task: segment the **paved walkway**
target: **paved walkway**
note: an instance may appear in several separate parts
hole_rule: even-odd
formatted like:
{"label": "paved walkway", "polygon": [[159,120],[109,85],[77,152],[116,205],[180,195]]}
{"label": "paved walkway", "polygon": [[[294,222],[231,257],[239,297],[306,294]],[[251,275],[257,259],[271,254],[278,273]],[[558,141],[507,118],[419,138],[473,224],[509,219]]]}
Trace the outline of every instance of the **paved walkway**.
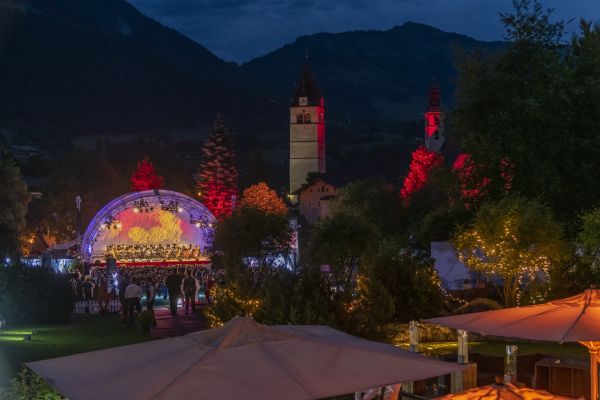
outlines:
{"label": "paved walkway", "polygon": [[168,307],[157,307],[155,310],[155,317],[157,322],[157,326],[152,328],[151,334],[155,338],[162,338],[178,336],[201,330],[207,327],[205,320],[202,314],[190,314],[186,316],[181,308],[178,311],[178,315],[172,316],[169,311]]}

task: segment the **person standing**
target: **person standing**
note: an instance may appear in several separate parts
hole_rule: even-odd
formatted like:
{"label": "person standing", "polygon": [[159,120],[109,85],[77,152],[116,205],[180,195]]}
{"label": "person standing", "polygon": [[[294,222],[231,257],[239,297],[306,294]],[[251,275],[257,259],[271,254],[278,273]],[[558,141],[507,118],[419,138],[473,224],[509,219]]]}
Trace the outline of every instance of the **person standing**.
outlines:
{"label": "person standing", "polygon": [[129,275],[122,275],[119,280],[118,283],[119,300],[121,305],[121,322],[125,325],[128,321],[128,304],[125,295],[126,289],[129,284]]}
{"label": "person standing", "polygon": [[197,284],[196,280],[192,275],[190,270],[187,270],[185,279],[183,281],[183,290],[185,298],[185,315],[188,315],[189,307],[191,303],[192,314],[196,313],[195,312],[195,298],[197,290]]}
{"label": "person standing", "polygon": [[143,293],[142,289],[138,284],[138,280],[134,279],[132,283],[127,286],[125,292],[125,296],[127,303],[128,307],[129,321],[129,325],[133,324],[134,320],[134,311],[139,314],[141,311],[141,298]]}
{"label": "person standing", "polygon": [[174,269],[172,273],[166,278],[166,285],[168,290],[170,307],[170,311],[173,316],[177,315],[177,303],[178,299],[181,294],[182,277],[179,275],[178,270]]}
{"label": "person standing", "polygon": [[100,313],[104,315],[108,312],[108,308],[110,301],[110,297],[108,292],[107,283],[106,279],[100,278],[96,287],[96,295],[95,297],[99,305],[100,309]]}
{"label": "person standing", "polygon": [[156,289],[154,279],[153,277],[150,277],[147,282],[146,289],[147,311],[151,313],[153,317],[153,325],[156,326],[156,320],[154,316],[153,306],[154,306]]}
{"label": "person standing", "polygon": [[88,275],[82,285],[83,295],[83,296],[85,303],[85,313],[89,315],[91,311],[91,309],[93,305],[93,296],[94,286],[89,276]]}

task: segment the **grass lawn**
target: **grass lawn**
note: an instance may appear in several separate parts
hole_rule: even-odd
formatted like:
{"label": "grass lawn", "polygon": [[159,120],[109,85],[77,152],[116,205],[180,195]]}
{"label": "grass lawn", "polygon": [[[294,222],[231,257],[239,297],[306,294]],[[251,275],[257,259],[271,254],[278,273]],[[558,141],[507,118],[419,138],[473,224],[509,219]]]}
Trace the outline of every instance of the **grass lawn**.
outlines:
{"label": "grass lawn", "polygon": [[[17,328],[0,331],[0,388],[20,370],[23,362],[33,361],[129,344],[150,340],[151,336],[142,334],[136,326],[122,326],[118,315],[114,315],[88,317],[84,316],[72,317],[70,322],[62,324],[22,326]],[[22,340],[25,336],[32,333],[35,328],[39,331],[31,336],[31,340]]]}

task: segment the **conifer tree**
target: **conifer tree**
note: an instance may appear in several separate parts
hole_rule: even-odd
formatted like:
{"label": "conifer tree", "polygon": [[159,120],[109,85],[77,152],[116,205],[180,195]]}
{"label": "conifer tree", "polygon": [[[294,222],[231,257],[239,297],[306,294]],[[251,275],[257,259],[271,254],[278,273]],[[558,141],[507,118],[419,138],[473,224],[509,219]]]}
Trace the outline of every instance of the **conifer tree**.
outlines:
{"label": "conifer tree", "polygon": [[221,220],[232,213],[238,190],[238,172],[236,168],[235,155],[231,135],[225,126],[221,114],[216,117],[213,127],[213,132],[204,144],[202,151],[202,160],[198,170],[194,177],[196,184],[198,195],[203,204],[210,210],[217,219]]}
{"label": "conifer tree", "polygon": [[138,162],[136,170],[132,174],[130,181],[132,190],[137,191],[156,189],[162,188],[164,179],[163,176],[157,174],[147,155],[144,159]]}

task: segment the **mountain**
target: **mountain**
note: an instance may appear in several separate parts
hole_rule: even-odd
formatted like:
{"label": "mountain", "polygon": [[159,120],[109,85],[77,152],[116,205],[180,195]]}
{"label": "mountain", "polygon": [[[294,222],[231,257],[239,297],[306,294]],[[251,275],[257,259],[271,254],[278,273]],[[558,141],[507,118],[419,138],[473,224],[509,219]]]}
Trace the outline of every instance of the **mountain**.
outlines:
{"label": "mountain", "polygon": [[[253,95],[244,90],[238,66],[221,60],[205,48],[183,35],[145,16],[124,0],[0,0],[0,128],[8,128],[20,134],[53,139],[58,135],[148,135],[192,129],[200,125],[209,126],[217,111],[224,110],[234,113],[249,106],[243,102],[236,102],[240,94]],[[254,97],[250,103],[258,106],[261,102]]]}
{"label": "mountain", "polygon": [[[358,31],[332,34],[322,33],[301,37],[277,50],[240,66],[220,59],[204,47],[181,34],[145,16],[125,0],[0,0],[0,130],[7,129],[38,144],[52,145],[77,136],[161,136],[165,134],[207,131],[216,113],[223,112],[229,125],[240,134],[237,140],[247,147],[256,145],[278,149],[287,149],[288,103],[308,51],[309,61],[324,94],[329,123],[336,124],[367,127],[376,133],[408,120],[420,119],[426,102],[427,90],[434,76],[441,85],[444,105],[450,109],[453,103],[455,72],[453,49],[459,47],[469,50],[478,47],[496,52],[503,43],[480,42],[462,35],[446,32],[421,24],[409,23],[384,31]],[[330,129],[330,137],[335,141],[336,129]]]}
{"label": "mountain", "polygon": [[278,101],[286,105],[307,53],[309,61],[324,94],[329,120],[391,120],[421,118],[427,99],[427,91],[434,77],[441,87],[445,106],[451,108],[454,103],[455,82],[457,74],[455,67],[455,51],[459,48],[469,51],[478,48],[495,53],[505,45],[501,42],[481,42],[463,35],[445,32],[423,24],[409,22],[385,31],[358,31],[339,33],[322,33],[300,37],[294,42],[271,53],[242,65],[242,71]]}

